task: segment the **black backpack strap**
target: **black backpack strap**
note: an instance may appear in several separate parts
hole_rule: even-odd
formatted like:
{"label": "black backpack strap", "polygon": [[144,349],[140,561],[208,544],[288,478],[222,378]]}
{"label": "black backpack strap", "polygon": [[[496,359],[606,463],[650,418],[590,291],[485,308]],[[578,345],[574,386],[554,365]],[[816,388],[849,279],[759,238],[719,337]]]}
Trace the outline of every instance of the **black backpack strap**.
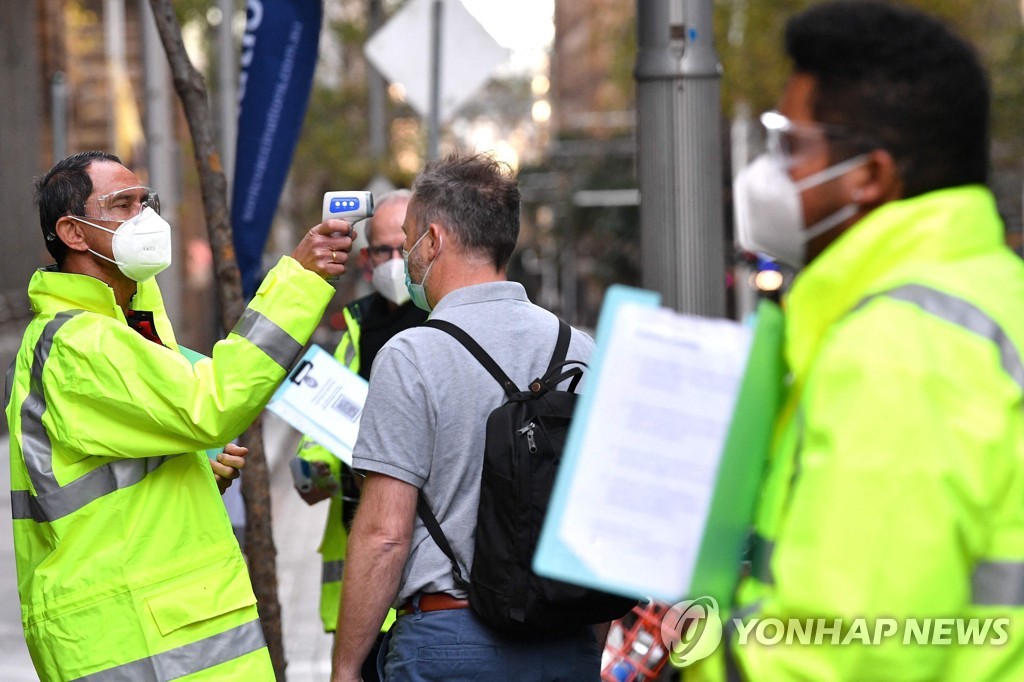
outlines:
{"label": "black backpack strap", "polygon": [[[577,387],[583,376],[583,367],[588,367],[584,361],[566,360],[552,366],[540,381],[540,385],[536,389],[537,383],[531,383],[530,390],[537,391],[544,390],[551,391],[556,390],[557,386],[567,379],[572,379],[568,387],[568,392],[575,392]],[[573,367],[569,368],[570,365],[580,365]]]}
{"label": "black backpack strap", "polygon": [[571,378],[572,380],[568,388],[568,392],[575,392],[583,373],[581,367],[565,368],[570,365],[588,366],[585,362],[573,360],[566,360],[567,353],[571,338],[571,327],[559,318],[559,330],[554,350],[547,369],[541,378],[532,382],[529,387],[532,393],[556,390],[557,386],[563,381]]}
{"label": "black backpack strap", "polygon": [[455,324],[443,320],[429,319],[422,324],[448,333],[463,345],[492,376],[499,383],[508,398],[514,395],[520,391],[514,383],[491,357],[471,336]]}
{"label": "black backpack strap", "polygon": [[567,323],[559,318],[559,329],[555,347],[552,356],[545,374],[551,373],[557,366],[565,361],[571,337],[571,328]]}
{"label": "black backpack strap", "polygon": [[453,550],[436,517],[430,508],[421,489],[418,494],[417,507],[417,512],[428,532],[438,546],[451,562],[453,573],[457,586],[463,589],[468,588],[468,582],[464,577]]}

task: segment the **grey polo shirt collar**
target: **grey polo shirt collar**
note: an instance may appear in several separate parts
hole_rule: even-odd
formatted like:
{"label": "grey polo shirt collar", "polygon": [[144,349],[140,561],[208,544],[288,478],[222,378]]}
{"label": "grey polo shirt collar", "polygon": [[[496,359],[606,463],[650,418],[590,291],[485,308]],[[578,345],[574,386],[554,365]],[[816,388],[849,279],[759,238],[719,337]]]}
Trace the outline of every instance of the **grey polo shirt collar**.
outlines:
{"label": "grey polo shirt collar", "polygon": [[449,309],[465,305],[503,300],[514,300],[529,302],[525,289],[519,282],[502,281],[500,282],[491,282],[463,287],[450,292],[436,305],[431,313],[431,318]]}

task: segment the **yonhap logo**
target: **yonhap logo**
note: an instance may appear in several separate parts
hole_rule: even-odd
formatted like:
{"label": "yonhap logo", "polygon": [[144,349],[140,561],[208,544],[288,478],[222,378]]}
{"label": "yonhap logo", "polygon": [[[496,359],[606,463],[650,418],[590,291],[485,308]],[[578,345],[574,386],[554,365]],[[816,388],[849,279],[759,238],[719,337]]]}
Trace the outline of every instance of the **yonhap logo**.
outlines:
{"label": "yonhap logo", "polygon": [[662,639],[669,651],[669,660],[675,667],[682,668],[707,657],[716,650],[723,638],[723,627],[717,602],[714,598],[703,596],[693,600],[677,603],[669,609],[662,622],[661,628]]}
{"label": "yonhap logo", "polygon": [[357,198],[347,197],[345,198],[337,197],[330,200],[330,211],[333,213],[350,212],[359,210],[360,206],[360,200]]}

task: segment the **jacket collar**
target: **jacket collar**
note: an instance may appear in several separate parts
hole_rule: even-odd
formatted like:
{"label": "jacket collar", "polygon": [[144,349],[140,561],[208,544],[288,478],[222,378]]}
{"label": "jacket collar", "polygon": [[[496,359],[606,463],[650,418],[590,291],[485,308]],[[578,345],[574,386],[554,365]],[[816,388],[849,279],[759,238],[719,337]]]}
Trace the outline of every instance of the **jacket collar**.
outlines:
{"label": "jacket collar", "polygon": [[[56,264],[37,270],[31,278],[28,291],[32,311],[37,314],[53,314],[65,310],[77,309],[109,317],[127,324],[123,312],[116,302],[113,290],[105,283],[88,275],[65,273],[58,271]],[[158,285],[154,277],[138,284],[137,291],[131,302],[131,307],[136,310],[145,310],[153,312],[158,333],[165,344],[175,344]]]}
{"label": "jacket collar", "polygon": [[919,277],[937,264],[956,260],[997,247],[1003,243],[1003,228],[992,194],[983,186],[972,185],[941,190],[883,205],[849,228],[797,276],[784,304],[786,312],[786,358],[795,378],[805,375],[828,328],[847,314],[864,298]]}

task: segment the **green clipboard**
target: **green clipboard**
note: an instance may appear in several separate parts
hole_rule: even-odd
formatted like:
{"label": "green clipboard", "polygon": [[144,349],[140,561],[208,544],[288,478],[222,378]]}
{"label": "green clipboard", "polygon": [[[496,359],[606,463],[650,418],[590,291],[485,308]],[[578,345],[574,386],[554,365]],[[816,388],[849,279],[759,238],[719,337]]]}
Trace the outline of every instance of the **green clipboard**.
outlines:
{"label": "green clipboard", "polygon": [[784,323],[781,309],[773,302],[763,299],[757,308],[755,329],[748,361],[737,398],[731,423],[723,450],[714,493],[688,596],[712,596],[722,605],[731,603],[739,578],[741,554],[749,536],[774,430],[775,421],[782,404],[785,368],[782,349]]}

